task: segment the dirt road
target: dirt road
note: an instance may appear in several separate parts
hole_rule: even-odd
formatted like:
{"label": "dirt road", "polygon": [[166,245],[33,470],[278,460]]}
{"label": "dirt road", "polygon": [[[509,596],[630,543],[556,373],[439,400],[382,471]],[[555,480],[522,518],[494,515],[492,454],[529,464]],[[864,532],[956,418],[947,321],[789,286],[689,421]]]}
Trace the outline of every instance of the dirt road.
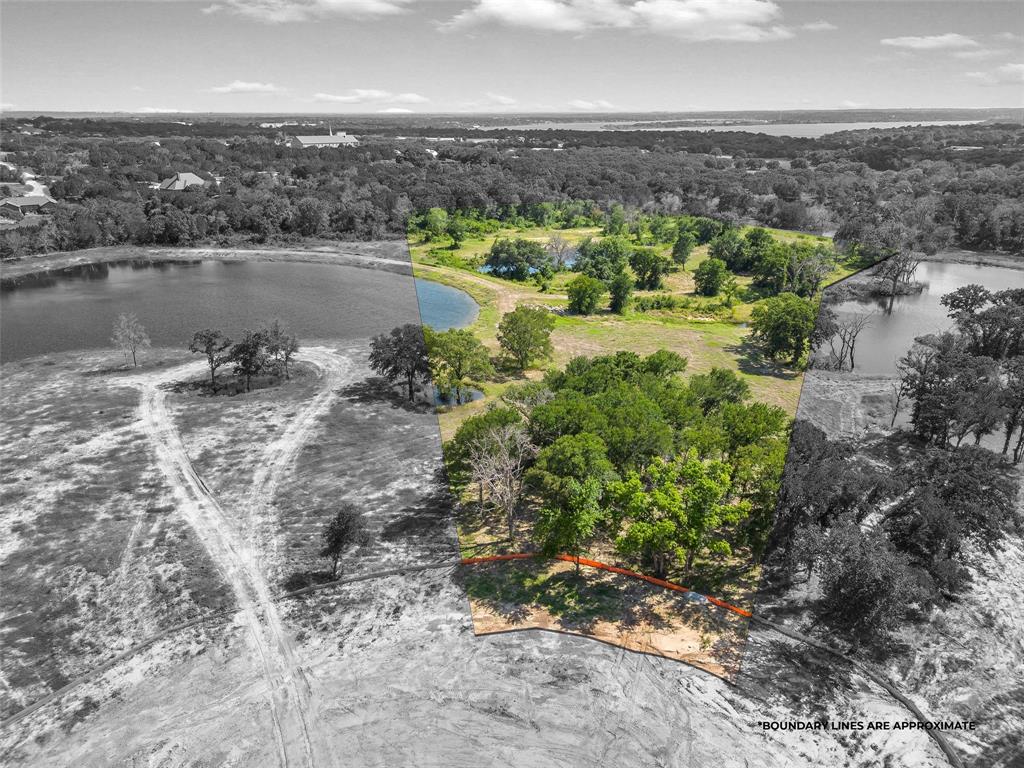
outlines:
{"label": "dirt road", "polygon": [[194,467],[166,405],[166,384],[202,374],[202,364],[192,364],[139,377],[135,382],[141,389],[140,423],[153,444],[157,464],[174,490],[178,510],[196,533],[232,589],[253,650],[269,686],[269,701],[281,765],[333,766],[334,762],[329,749],[317,743],[317,733],[310,721],[318,706],[290,634],[284,629],[262,566],[260,532],[270,515],[270,508],[277,484],[312,431],[319,416],[327,410],[348,369],[344,360],[324,347],[305,350],[300,358],[317,366],[321,372],[321,384],[315,397],[306,404],[282,436],[268,445],[260,458],[246,505],[247,531],[239,531]]}

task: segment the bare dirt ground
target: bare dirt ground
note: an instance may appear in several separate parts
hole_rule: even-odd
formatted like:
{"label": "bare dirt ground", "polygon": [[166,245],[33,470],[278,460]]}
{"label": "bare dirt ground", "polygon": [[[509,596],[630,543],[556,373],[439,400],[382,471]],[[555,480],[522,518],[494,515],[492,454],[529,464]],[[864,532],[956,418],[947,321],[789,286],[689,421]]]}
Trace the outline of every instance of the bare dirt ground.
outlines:
{"label": "bare dirt ground", "polygon": [[[567,635],[533,631],[474,638],[463,592],[447,572],[364,583],[290,605],[285,619],[303,628],[303,654],[312,683],[327,692],[315,722],[331,745],[332,765],[387,766],[576,766],[587,765],[700,766],[845,766],[849,765],[936,766],[944,764],[923,734],[856,736],[818,732],[764,732],[757,721],[819,716],[823,711],[836,718],[877,717],[902,718],[900,710],[860,680],[847,684],[842,695],[819,710],[791,699],[792,690],[813,683],[794,669],[794,681],[777,684],[778,668],[738,688],[692,667]],[[143,679],[103,685],[83,692],[100,705],[66,732],[49,730],[41,740],[21,745],[19,765],[278,765],[258,721],[261,687],[245,657],[245,641],[230,633],[221,644],[175,667],[150,668]]]}
{"label": "bare dirt ground", "polygon": [[[83,377],[68,361],[61,390],[28,366],[18,382],[29,396],[8,405],[38,425],[49,423],[24,403],[57,401],[65,408],[83,385],[120,396],[125,434],[152,463],[147,469],[165,501],[230,589],[225,597],[241,609],[226,627],[187,631],[161,641],[0,734],[0,754],[9,764],[39,766],[265,766],[292,765],[426,766],[491,765],[837,766],[881,763],[909,768],[944,764],[928,738],[919,732],[895,739],[820,732],[765,732],[757,721],[832,717],[907,717],[885,694],[776,638],[751,633],[752,645],[772,650],[761,659],[749,651],[736,686],[689,666],[572,636],[535,630],[477,638],[460,572],[438,571],[385,578],[277,603],[278,579],[324,567],[310,551],[324,514],[324,501],[346,498],[363,504],[373,539],[346,562],[348,574],[457,554],[454,531],[443,501],[436,416],[428,409],[411,406],[365,380],[364,348],[333,346],[308,352],[309,373],[279,391],[268,389],[234,397],[205,397],[162,387],[185,372],[179,358],[138,374],[104,373]],[[88,420],[78,430],[101,433],[105,420]],[[88,636],[94,628],[90,616],[79,631]],[[303,724],[311,735],[308,752],[302,736]],[[109,463],[124,462],[123,445]]]}
{"label": "bare dirt ground", "polygon": [[345,361],[325,348],[304,349],[300,359],[318,366],[323,380],[315,397],[307,403],[276,440],[270,442],[259,457],[244,513],[252,521],[247,531],[238,529],[194,468],[166,404],[167,385],[203,374],[202,362],[149,374],[129,381],[141,389],[140,421],[155,450],[157,463],[174,491],[179,513],[184,516],[230,586],[250,634],[253,655],[261,665],[268,682],[273,729],[283,765],[300,748],[306,765],[319,765],[325,750],[314,747],[318,734],[310,728],[307,714],[313,706],[313,692],[296,658],[293,640],[283,627],[259,558],[261,525],[282,473],[289,467],[317,419],[327,407],[346,370]]}

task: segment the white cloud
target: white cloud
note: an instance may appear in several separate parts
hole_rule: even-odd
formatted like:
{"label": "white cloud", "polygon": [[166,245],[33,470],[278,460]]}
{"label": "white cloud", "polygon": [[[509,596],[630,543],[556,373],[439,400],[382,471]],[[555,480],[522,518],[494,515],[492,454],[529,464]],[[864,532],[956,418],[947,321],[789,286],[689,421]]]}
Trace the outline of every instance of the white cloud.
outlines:
{"label": "white cloud", "polygon": [[13,110],[16,105],[11,103],[0,103],[0,111]]}
{"label": "white cloud", "polygon": [[143,107],[136,110],[136,112],[143,114],[190,114],[192,110],[183,110],[171,108],[147,107]]}
{"label": "white cloud", "polygon": [[392,16],[403,12],[412,0],[219,0],[204,9],[205,13],[227,12],[267,23],[284,23],[305,21],[332,17],[355,18],[376,18]]}
{"label": "white cloud", "polygon": [[1010,53],[1009,49],[999,48],[995,49],[962,50],[953,52],[952,55],[956,58],[964,60],[984,60],[998,57]]}
{"label": "white cloud", "polygon": [[352,89],[346,93],[340,94],[317,93],[313,95],[313,101],[328,103],[353,104],[381,103],[402,104],[420,104],[428,102],[427,98],[415,93],[393,93],[389,91],[377,89]]}
{"label": "white cloud", "polygon": [[772,0],[473,0],[473,5],[457,14],[444,25],[444,29],[465,29],[488,24],[496,24],[544,31],[578,33],[607,29],[620,30],[629,29],[658,33],[693,41],[754,41],[784,39],[792,36],[792,31],[775,23],[782,17],[779,6]]}
{"label": "white cloud", "polygon": [[378,113],[383,114],[412,114],[414,111],[406,108],[396,107],[389,107],[389,108],[378,110]]}
{"label": "white cloud", "polygon": [[606,100],[601,99],[593,100],[574,99],[568,102],[569,107],[576,110],[587,111],[610,110],[614,108],[612,104]]}
{"label": "white cloud", "polygon": [[1024,84],[1024,63],[1007,63],[991,71],[983,72],[979,71],[966,73],[966,77],[985,85],[1013,85]]}
{"label": "white cloud", "polygon": [[859,109],[863,108],[867,106],[867,102],[859,102],[851,100],[844,100],[840,102],[840,107],[847,109]]}
{"label": "white cloud", "polygon": [[495,106],[511,107],[517,104],[517,100],[511,97],[491,92],[487,92],[485,95],[485,102]]}
{"label": "white cloud", "polygon": [[881,44],[894,47],[915,50],[937,50],[960,49],[977,47],[979,43],[974,39],[958,33],[945,33],[945,34],[926,36],[906,36],[881,39]]}
{"label": "white cloud", "polygon": [[271,83],[267,83],[255,81],[249,81],[235,80],[228,84],[210,88],[208,92],[219,94],[268,94],[283,93],[286,89],[277,86]]}
{"label": "white cloud", "polygon": [[830,22],[823,20],[820,20],[811,22],[801,25],[800,29],[808,31],[834,31],[838,29],[838,27]]}

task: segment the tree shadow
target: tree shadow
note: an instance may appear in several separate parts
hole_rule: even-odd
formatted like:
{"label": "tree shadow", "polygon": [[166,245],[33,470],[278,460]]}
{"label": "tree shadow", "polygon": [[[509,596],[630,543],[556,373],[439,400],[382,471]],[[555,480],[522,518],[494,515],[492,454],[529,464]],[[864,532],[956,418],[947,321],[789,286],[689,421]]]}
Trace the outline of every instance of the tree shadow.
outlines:
{"label": "tree shadow", "polygon": [[287,593],[294,592],[304,588],[317,585],[331,582],[338,577],[333,577],[329,571],[323,570],[300,570],[292,573],[281,582],[282,589]]}
{"label": "tree shadow", "polygon": [[404,507],[390,520],[383,525],[379,533],[380,540],[387,542],[400,542],[404,544],[412,544],[418,542],[448,546],[454,544],[449,535],[449,523],[453,517],[454,500],[446,487],[435,485],[434,489],[414,503]]}
{"label": "tree shadow", "polygon": [[371,377],[362,381],[347,385],[338,391],[340,395],[351,402],[363,405],[380,404],[389,404],[392,408],[399,409],[414,413],[427,413],[433,411],[433,406],[422,399],[421,392],[417,392],[415,401],[409,401],[405,385],[400,386],[393,384],[381,377]]}
{"label": "tree shadow", "polygon": [[747,338],[737,344],[724,346],[724,350],[736,356],[738,361],[738,368],[743,374],[769,376],[784,380],[793,380],[799,377],[801,373],[799,370],[784,367],[768,356],[755,344]]}

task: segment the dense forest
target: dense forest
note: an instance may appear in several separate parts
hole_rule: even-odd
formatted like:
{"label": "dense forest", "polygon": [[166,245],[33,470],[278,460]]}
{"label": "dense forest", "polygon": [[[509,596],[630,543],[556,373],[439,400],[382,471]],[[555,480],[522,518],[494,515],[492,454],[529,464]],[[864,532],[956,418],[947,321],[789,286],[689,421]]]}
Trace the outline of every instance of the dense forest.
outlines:
{"label": "dense forest", "polygon": [[[398,136],[398,128],[380,129],[353,148],[294,149],[277,129],[207,121],[188,124],[43,118],[4,122],[2,138],[8,162],[37,172],[59,204],[54,214],[0,231],[0,255],[7,259],[38,252],[118,244],[260,243],[308,238],[335,240],[401,237],[411,214],[433,208],[480,212],[501,220],[546,217],[546,202],[586,201],[598,212],[608,212],[616,202],[634,213],[691,214],[835,235],[838,244],[861,243],[884,250],[934,250],[948,245],[1024,253],[1024,129],[1010,125],[938,126],[837,133],[817,139],[778,137],[740,132],[520,131],[419,130],[414,137]],[[186,170],[209,180],[208,185],[178,192],[158,191],[159,180]]]}

